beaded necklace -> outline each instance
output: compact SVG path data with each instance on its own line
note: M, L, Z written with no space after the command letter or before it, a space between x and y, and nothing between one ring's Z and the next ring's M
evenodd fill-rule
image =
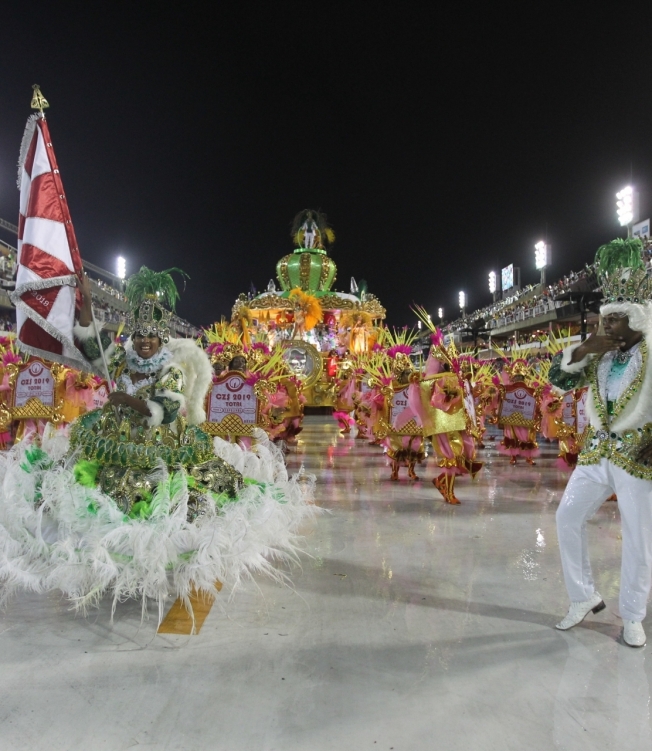
M128 371L150 375L155 374L168 364L173 358L172 352L167 347L163 347L155 354L149 358L141 358L133 348L126 351L126 360Z

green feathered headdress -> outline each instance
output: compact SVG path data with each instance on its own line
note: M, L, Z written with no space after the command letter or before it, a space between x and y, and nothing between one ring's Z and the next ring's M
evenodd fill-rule
M618 238L599 247L595 257L596 271L599 277L620 275L623 269L628 268L634 270L646 268L642 258L643 244L638 238Z
M641 304L649 300L652 289L651 281L647 274L646 266L642 256L643 244L638 238L619 239L601 246L596 253L595 262L596 272L600 281L605 304L621 304L628 303Z
M127 282L125 292L130 308L128 324L134 334L138 333L144 336L158 336L163 343L168 343L170 335L170 322L171 314L175 309L179 294L171 274L175 272L187 279L188 275L180 269L174 267L161 272L155 272L143 266L138 273L131 276Z
M176 284L172 276L173 271L177 273L184 279L190 278L183 270L175 267L159 272L155 272L142 265L139 271L128 279L125 290L125 294L132 310L138 308L145 299L155 297L163 305L174 312L179 296Z

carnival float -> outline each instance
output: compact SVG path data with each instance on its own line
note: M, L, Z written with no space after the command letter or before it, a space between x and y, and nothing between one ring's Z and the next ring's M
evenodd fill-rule
M328 251L336 238L324 214L307 208L294 217L291 234L295 247L293 252L281 257L276 266L277 283L271 279L265 292L252 296L241 293L232 309L232 324L241 330L244 344L248 346L251 340L265 341L270 348L280 344L286 361L301 383L307 407L334 407L336 403L336 378L338 361L352 354L371 351L376 339L376 329L385 317L386 311L377 298L368 292L364 281L358 285L352 277L349 293L332 290L338 270Z

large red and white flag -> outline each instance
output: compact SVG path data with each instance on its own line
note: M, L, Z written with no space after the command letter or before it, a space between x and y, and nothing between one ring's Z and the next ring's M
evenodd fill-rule
M89 371L91 366L74 342L73 333L76 299L76 276L82 272L82 263L47 123L41 112L28 118L19 160L18 186L20 191L20 208L18 238L18 266L15 291L11 295L17 310L17 345L21 351Z

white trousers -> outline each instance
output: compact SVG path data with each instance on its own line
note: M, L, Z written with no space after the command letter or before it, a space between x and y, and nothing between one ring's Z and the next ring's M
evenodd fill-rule
M652 481L635 478L603 457L599 465L579 466L573 471L557 512L557 530L565 583L571 602L587 601L594 594L594 584L589 558L586 525L606 499L613 493L617 495L622 527L622 552L620 594L620 616L626 620L641 621L645 618L647 601L652 581Z

